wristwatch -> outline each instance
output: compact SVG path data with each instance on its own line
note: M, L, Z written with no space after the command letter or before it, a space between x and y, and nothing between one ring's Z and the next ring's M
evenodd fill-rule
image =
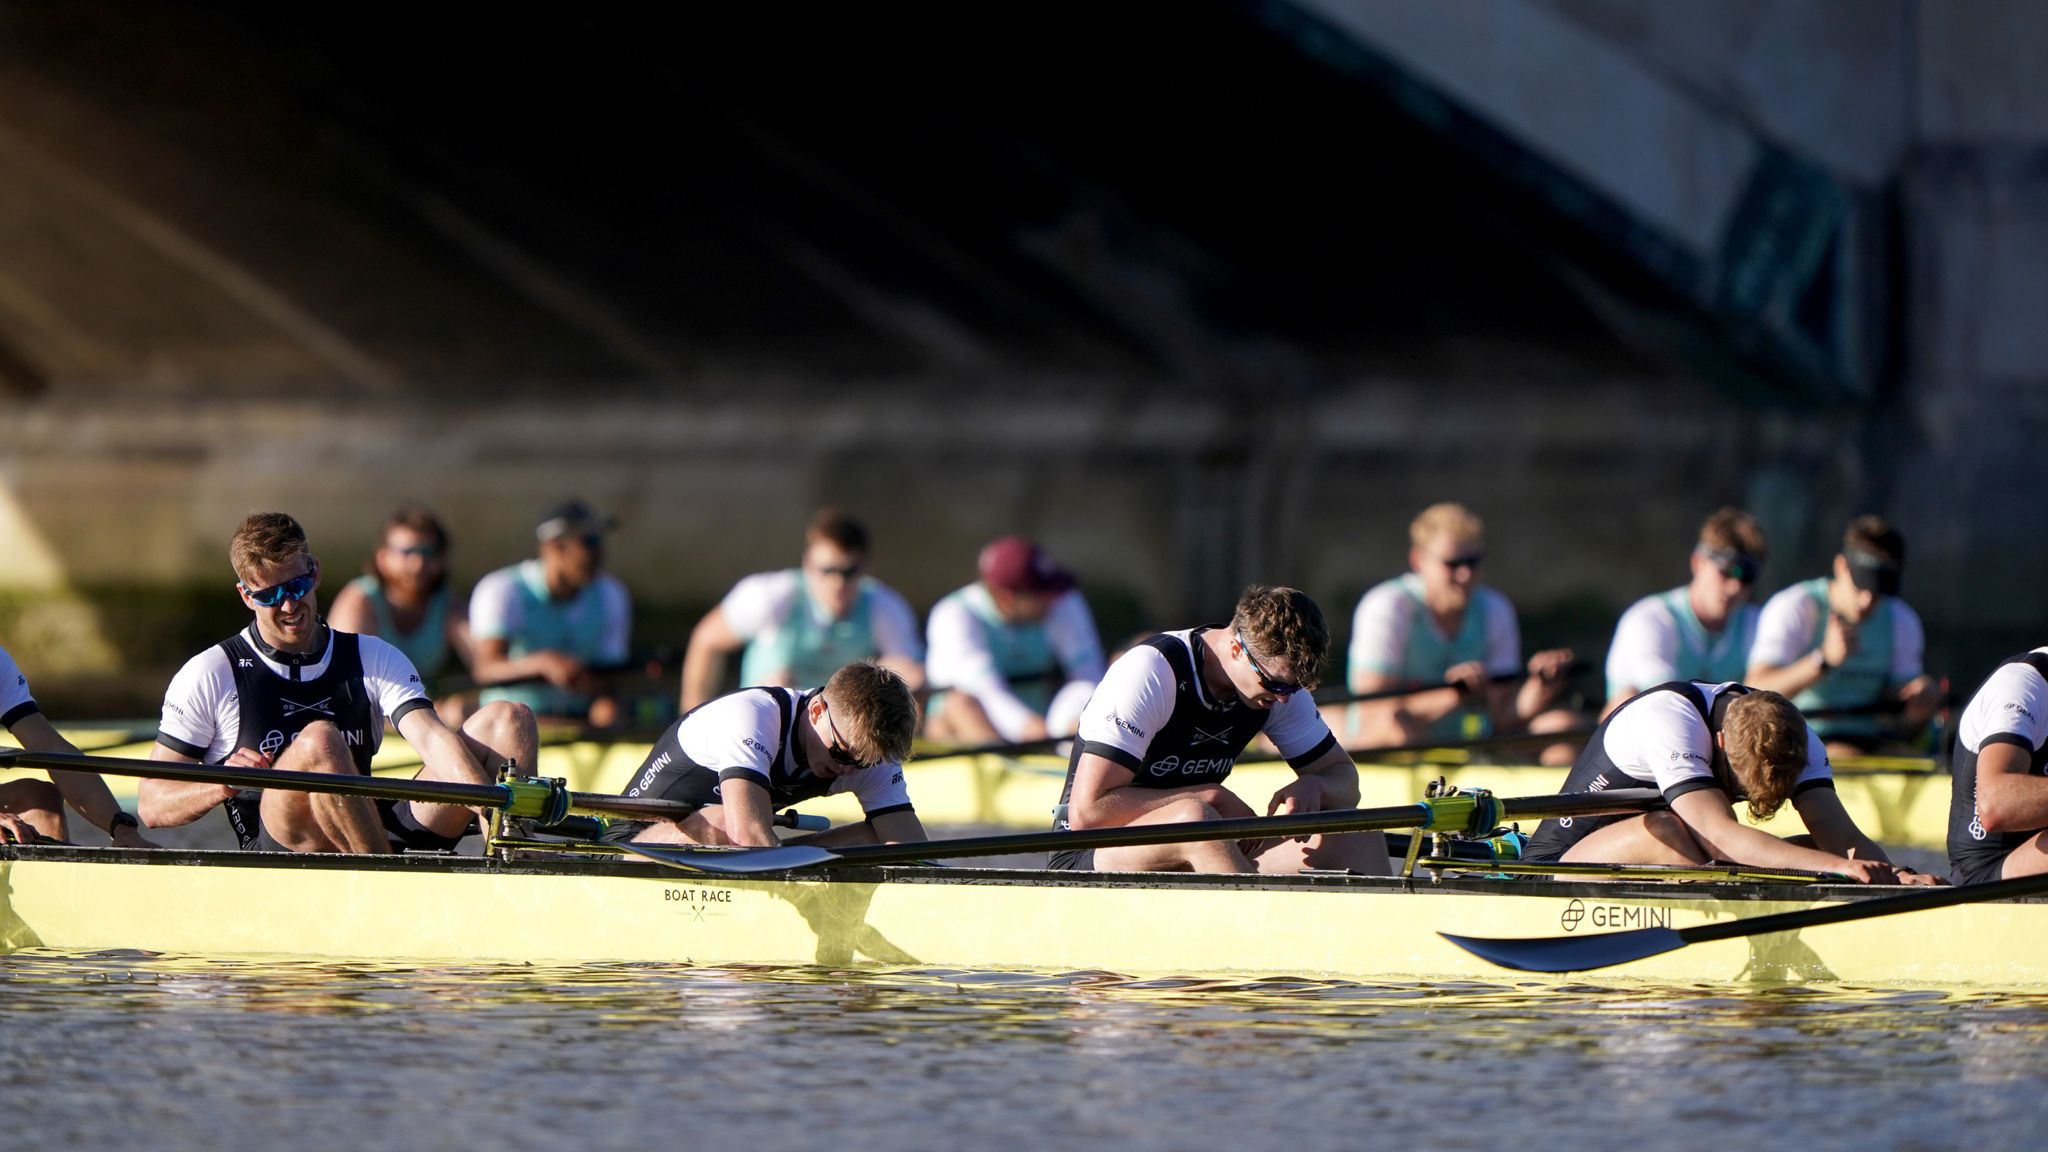
M141 826L138 816L124 810L118 810L116 814L110 819L107 831L110 837L118 832L124 826L139 831Z

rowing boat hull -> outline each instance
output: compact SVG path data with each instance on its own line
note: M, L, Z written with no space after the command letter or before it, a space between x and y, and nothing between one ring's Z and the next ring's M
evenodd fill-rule
M427 961L638 962L1108 971L1130 976L1302 977L1371 980L1511 980L1435 935L1541 936L1648 926L1684 927L1864 897L1863 889L1457 879L1434 882L1334 876L1285 877L1103 876L927 867L844 870L809 879L705 877L623 861L506 862L448 857L360 858L200 852L130 852L37 847L0 851L0 952L34 948ZM2047 903L2007 901L1690 947L1601 973L1598 978L1719 984L1827 983L2048 988Z

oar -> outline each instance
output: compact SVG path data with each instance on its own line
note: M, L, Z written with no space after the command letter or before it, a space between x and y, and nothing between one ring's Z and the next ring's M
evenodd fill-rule
M1317 705L1331 705L1361 703L1400 698L1450 688L1462 688L1463 684L1448 681L1413 687L1399 687L1363 693L1319 694L1315 697ZM1515 671L1488 675L1483 682L1489 686L1511 684L1529 678L1530 674L1525 668ZM1553 678L1558 681L1567 681L1591 669L1592 665L1586 661L1571 661Z
M557 823L574 810L651 819L681 819L697 809L692 805L669 801L568 791L560 781L544 779L517 779L490 785L420 780L398 780L369 776L132 759L65 753L32 752L16 749L0 749L0 767L10 766L208 783L255 789L266 788L363 796L378 799L501 809L515 818L532 818L545 825Z
M1276 838L1400 829L1482 835L1509 820L1640 812L1664 803L1655 789L1626 789L1597 793L1579 793L1503 799L1481 794L1454 795L1391 807L1337 810L1280 816L979 837L831 849L808 843L739 851L720 849L628 844L632 851L670 866L693 871L730 874L753 874L823 866L879 865L939 859L1166 843Z
M2048 893L2048 873L1963 887L1944 887L1793 912L1774 914L1680 929L1650 928L1589 935L1513 939L1468 937L1445 933L1439 934L1468 951L1502 967L1532 972L1559 973L1593 970L1659 955L1693 944L1799 930L1826 925L1995 900Z

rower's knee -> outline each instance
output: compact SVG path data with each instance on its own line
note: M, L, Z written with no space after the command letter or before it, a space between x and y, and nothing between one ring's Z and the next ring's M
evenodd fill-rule
M463 732L492 747L502 747L524 743L530 744L537 741L537 722L530 707L524 704L506 701L496 701L482 706L467 718L461 727Z
M1213 821L1224 818L1222 812L1214 805L1199 798L1190 796L1182 798L1155 810L1158 822L1183 823Z
M293 738L289 749L294 753L292 768L298 770L339 773L356 773L352 751L342 730L333 722L322 720L309 724Z
M0 810L19 815L34 813L62 813L63 795L52 782L36 779L19 779L0 787Z

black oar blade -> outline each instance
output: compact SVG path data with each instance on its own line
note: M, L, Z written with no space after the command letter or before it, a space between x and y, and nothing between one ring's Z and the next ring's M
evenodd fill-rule
M1508 939L1468 937L1439 932L1445 939L1498 966L1517 970L1544 973L1564 973L1593 970L1654 956L1683 947L1687 942L1678 931L1667 928L1647 928L1620 932L1579 936Z
M797 844L743 851L649 845L628 842L618 845L625 850L671 867L694 872L741 875L781 872L812 866L836 859L838 855L829 850L811 845Z

